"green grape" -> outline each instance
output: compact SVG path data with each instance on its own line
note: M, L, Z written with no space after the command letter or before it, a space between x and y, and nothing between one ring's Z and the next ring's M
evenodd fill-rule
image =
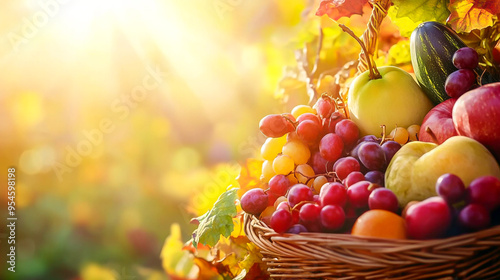
M310 165L306 164L301 164L296 167L295 171L295 175L299 183L306 184L306 181L308 186L312 186L313 184L313 179L309 180L309 178L314 177L315 173L313 169Z
M301 115L305 113L310 113L317 114L316 109L314 109L310 106L306 105L298 105L294 107L291 112L292 116L296 119Z
M262 157L266 160L273 160L281 151L283 147L286 142L286 135L278 138L267 138L261 148L261 153Z
M327 180L326 176L321 175L321 176L316 177L313 182L313 189L314 189L316 194L319 194L321 189L324 184L328 183L328 178Z
M418 134L420 130L420 125L415 124L408 127L407 130L409 134L409 141L418 141Z
M266 183L275 175L276 175L273 169L273 162L268 160L265 160L262 165L262 169L261 180Z
M289 156L294 162L294 163L298 165L307 163L309 159L311 154L308 146L302 142L297 140L293 140L293 141L288 142L283 146L282 153L285 155Z
M402 145L406 144L408 142L409 138L409 133L406 128L401 127L397 127L391 131L390 136L395 141Z
M290 182L290 186L292 186L298 183L298 182L297 178L296 178L294 173L290 173L292 174L287 175L287 179L288 178Z
M292 158L286 155L278 155L274 160L272 165L274 170L275 174L281 174L285 175L293 171L295 166Z

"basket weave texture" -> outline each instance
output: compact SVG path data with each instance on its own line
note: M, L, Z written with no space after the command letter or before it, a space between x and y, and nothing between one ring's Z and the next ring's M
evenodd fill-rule
M479 232L464 234L452 237L427 241L367 238L346 234L320 233L278 234L253 215L245 214L245 231L249 239L259 247L263 256L263 261L267 264L271 279L351 279L355 280L382 279L477 279L486 280L500 279L500 225Z

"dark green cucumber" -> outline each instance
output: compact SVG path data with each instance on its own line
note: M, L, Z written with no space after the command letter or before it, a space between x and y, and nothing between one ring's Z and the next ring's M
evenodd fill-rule
M445 82L448 75L457 70L452 61L453 54L460 48L466 47L466 44L459 38L455 32L443 24L436 22L426 22L419 25L412 33L410 43L411 60L415 75L419 85L429 98L437 105L450 97L446 94L445 87Z

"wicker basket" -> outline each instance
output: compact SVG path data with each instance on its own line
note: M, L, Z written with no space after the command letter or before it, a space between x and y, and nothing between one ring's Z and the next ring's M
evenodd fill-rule
M500 280L500 225L483 231L446 238L426 241L386 239L360 237L347 234L315 233L287 234L280 235L253 215L245 214L244 221L245 231L249 239L259 247L271 277L275 279L340 279L344 280L393 279L446 279L450 280L461 279ZM359 57L358 73L367 70L368 60L373 64L373 58L376 54L378 31L390 5L390 0L374 0L374 7L367 28L361 38L367 49L367 56L362 52Z
M267 265L271 278L276 279L364 279L450 279L476 279L487 280L500 279L500 225L479 232L460 235L448 238L424 241L369 238L355 236L348 234L314 233L288 234L278 234L264 223L252 215L245 214L245 231L249 239L259 247L263 256L263 260Z

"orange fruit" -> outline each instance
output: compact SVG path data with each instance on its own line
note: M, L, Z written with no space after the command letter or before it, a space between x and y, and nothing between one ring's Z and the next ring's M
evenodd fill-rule
M364 213L356 220L351 233L352 235L370 237L401 239L407 239L405 220L400 216L390 211L378 209L370 210Z

